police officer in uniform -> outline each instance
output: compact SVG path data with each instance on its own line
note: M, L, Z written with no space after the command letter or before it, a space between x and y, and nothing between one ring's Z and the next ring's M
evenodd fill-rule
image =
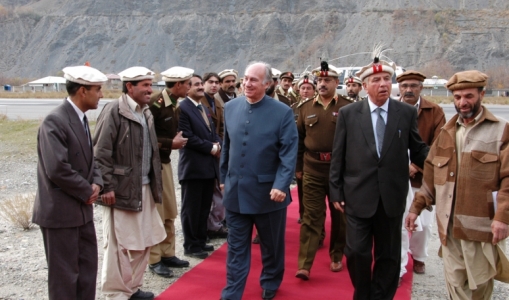
M162 277L173 277L173 272L170 268L183 268L189 266L189 262L182 260L175 256L175 230L174 221L178 214L171 162L170 156L172 149L180 149L186 145L187 139L182 136L182 132L177 132L178 120L176 111L179 98L186 96L190 86L190 79L193 73L192 69L181 67L172 67L161 74L166 86L161 92L153 95L151 99L149 108L153 116L162 166L162 182L163 184L162 203L155 205L164 225L167 237L164 240L150 249L149 268L152 272Z
M285 97L289 99L290 105L294 105L293 104L298 102L298 98L296 96L290 89L295 78L292 72L288 71L280 74L279 78L280 82L280 85L276 88L276 93Z
M276 89L278 86L278 78L280 77L281 73L280 71L274 68L271 68L273 81L272 83L266 91L266 95L285 104L289 106L291 106L292 103L290 99L280 93L276 93Z
M339 71L323 60L320 67L312 71L317 78L317 85L318 95L311 100L303 101L300 105L297 124L299 135L299 147L296 171L297 177L302 177L303 183L303 197L304 211L300 234L300 246L298 260L298 270L295 277L305 280L309 279L311 268L317 251L325 220L326 200L329 196L329 174L331 155L338 111L342 107L349 104L353 101L337 94L335 89L339 83ZM331 261L330 268L331 272L338 272L344 269L341 262L345 245L345 228L346 222L344 214L334 208L328 203L332 221L330 232L330 242L329 253Z
M362 83L359 77L354 76L351 74L347 75L349 76L345 76L344 83L346 87L348 97L352 98L355 102L359 101L364 100L364 98L359 96L360 91L362 91Z

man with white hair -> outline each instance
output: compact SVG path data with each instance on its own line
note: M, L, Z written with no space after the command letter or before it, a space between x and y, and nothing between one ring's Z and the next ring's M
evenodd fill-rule
M345 212L347 222L345 254L348 262L347 266L354 289L354 299L392 299L398 287L401 256L401 226L409 186L408 177L408 165L409 159L418 166L422 167L429 148L422 142L417 129L417 110L409 105L390 98L392 79L395 69L395 64L380 60L381 49L375 49L373 62L361 69L357 74L363 83L363 88L367 91L368 99L350 104L339 110L332 154L330 177L330 189L331 199L336 209ZM375 260L373 267L373 255Z
M103 206L103 230L105 247L102 274L102 291L106 299L123 299L138 300L153 299L155 294L140 290L143 280L143 275L147 266L151 247L161 242L167 236L155 205L162 202L162 189L161 164L157 139L152 115L149 108L154 73L145 67L131 67L119 73L123 86L122 94L119 99L111 102L104 107L98 119L93 143L95 156L102 173L104 184L101 201L97 202Z
M291 203L289 187L294 174L298 137L292 111L289 107L267 96L265 91L271 83L271 69L267 63L250 63L246 69L244 79L245 95L225 104L225 132L220 167L220 177L221 185L224 189L224 203L228 228L227 283L221 294L221 299L237 300L242 298L249 271L252 228L256 226L260 238L263 268L260 277L260 284L263 290L261 299L273 299L283 279L285 250L284 244L287 206Z

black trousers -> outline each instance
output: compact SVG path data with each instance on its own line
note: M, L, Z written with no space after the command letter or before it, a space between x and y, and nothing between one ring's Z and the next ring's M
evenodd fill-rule
M371 218L360 218L347 214L346 239L346 243L345 254L347 258L347 266L352 283L354 287L354 299L393 299L397 289L399 278L401 255L401 237L402 215L392 218L388 217L385 212L382 202L379 200L377 211ZM373 251L375 263L372 271Z
M68 299L91 300L95 300L97 269L98 271L98 255L96 234L93 221L79 227L63 228L50 228L40 227L42 233L45 251L48 267L48 285L49 299Z
M182 180L180 181L182 198L181 205L181 220L184 239L184 248L185 252L197 252L202 251L201 247L205 246L207 235L207 222L211 207L212 200L215 182L215 178L209 179L198 179Z

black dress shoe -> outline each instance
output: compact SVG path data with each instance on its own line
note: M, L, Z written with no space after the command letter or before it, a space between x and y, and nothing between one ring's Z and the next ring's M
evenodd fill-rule
M171 256L173 257L161 257L161 260L164 265L170 268L182 268L189 267L189 262L178 258L175 256Z
M210 239L219 238L226 238L228 235L228 229L224 227L219 228L221 229L215 231L211 230L209 230L207 231L207 235Z
M205 244L205 245L201 247L203 251L214 251L214 247L213 245Z
M168 268L165 264L160 261L161 262L159 262L155 264L149 264L149 268L153 273L162 277L168 278L173 277L173 271Z
M262 293L262 299L266 300L270 300L274 298L276 294L276 290L268 290L264 289Z
M154 298L154 294L150 292L145 292L140 289L138 289L138 291L132 295L131 296L129 299L130 300L153 300Z
M185 251L184 254L186 256L192 257L200 259L206 259L204 258L208 257L208 253L204 251L194 251L196 252Z

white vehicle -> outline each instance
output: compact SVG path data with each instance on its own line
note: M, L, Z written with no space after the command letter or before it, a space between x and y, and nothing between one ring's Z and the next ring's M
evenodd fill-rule
M344 83L344 79L351 74L355 75L356 72L360 71L362 67L335 67L341 74L339 78L340 82L336 90L338 94L345 95L347 94L346 87ZM392 86L391 97L399 100L399 89L398 84L395 78L400 74L406 71L403 67L397 66L396 71L392 78ZM366 92L367 91L363 90L359 93L362 97L366 96Z

